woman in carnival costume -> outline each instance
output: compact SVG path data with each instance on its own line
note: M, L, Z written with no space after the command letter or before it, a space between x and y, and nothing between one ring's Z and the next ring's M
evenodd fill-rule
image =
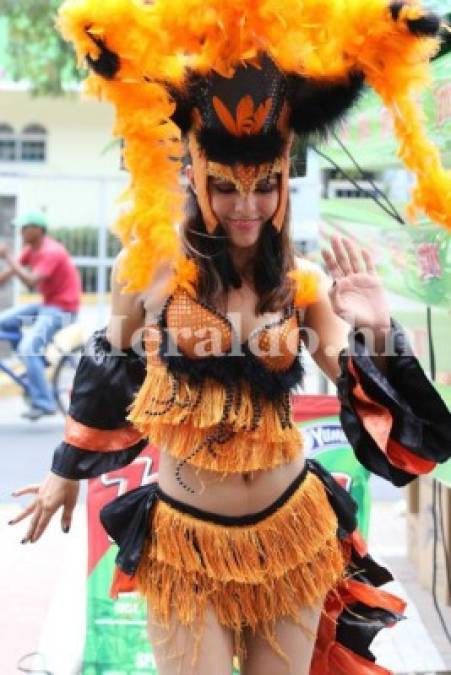
M323 254L333 285L321 269L296 257L290 237L288 191L290 152L294 136L325 135L357 101L364 88L372 85L392 113L402 160L417 176L409 217L421 208L443 227L451 227L451 181L425 131L416 98L428 81L428 62L438 49L440 21L413 2L373 0L236 0L157 0L154 4L133 0L66 0L59 17L60 29L91 69L88 90L116 106L116 134L125 141L125 161L132 178L124 212L115 227L124 247L113 272L113 315L107 329L93 334L77 372L63 443L56 449L51 472L40 488L25 488L20 494L36 492L35 500L14 522L32 516L25 542L36 542L57 509L63 505L62 526L67 532L80 481L131 463L151 439L161 449L159 482L123 495L102 510L102 523L119 546L112 594L137 590L147 599L150 635L160 674L230 675L233 655L239 655L242 675L353 675L389 673L376 663L369 646L379 630L401 619L404 602L380 589L392 576L369 556L356 529L355 503L320 465L303 457L302 435L291 419L290 392L303 381L299 352L305 343L322 369L338 385L342 425L361 463L400 487L450 457L451 415L421 369L400 326L391 320L384 292L370 256L347 240L333 239L332 250ZM182 218L181 157L189 152L187 207ZM139 348L144 334L145 358Z

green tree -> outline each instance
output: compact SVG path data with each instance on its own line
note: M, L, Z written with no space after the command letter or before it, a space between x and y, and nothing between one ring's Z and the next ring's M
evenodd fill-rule
M80 80L80 75L72 47L61 38L54 25L56 12L62 0L0 0L0 15L6 23L6 43L4 68L11 78L17 81L29 81L33 95L45 95L58 96L63 94L65 85L72 84Z

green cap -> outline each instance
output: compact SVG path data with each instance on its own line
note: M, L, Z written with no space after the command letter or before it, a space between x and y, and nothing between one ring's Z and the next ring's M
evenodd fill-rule
M11 222L16 227L21 228L27 226L32 226L32 225L43 228L48 228L48 222L45 214L39 211L34 211L23 214Z

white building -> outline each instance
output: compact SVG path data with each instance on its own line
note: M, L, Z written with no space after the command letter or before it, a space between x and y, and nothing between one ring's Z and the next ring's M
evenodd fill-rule
M115 200L127 180L127 175L120 171L119 146L112 144L113 111L109 105L90 100L83 100L77 91L60 98L32 97L25 85L2 81L0 85L0 223L4 224L16 213L38 209L47 213L51 227L111 224L116 214Z

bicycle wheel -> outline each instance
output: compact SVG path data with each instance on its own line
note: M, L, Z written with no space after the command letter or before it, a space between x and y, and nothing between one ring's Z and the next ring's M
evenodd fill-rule
M52 385L55 398L59 410L65 415L68 413L73 382L77 367L81 357L83 349L82 345L73 348L68 354L63 355L57 364L52 379Z

